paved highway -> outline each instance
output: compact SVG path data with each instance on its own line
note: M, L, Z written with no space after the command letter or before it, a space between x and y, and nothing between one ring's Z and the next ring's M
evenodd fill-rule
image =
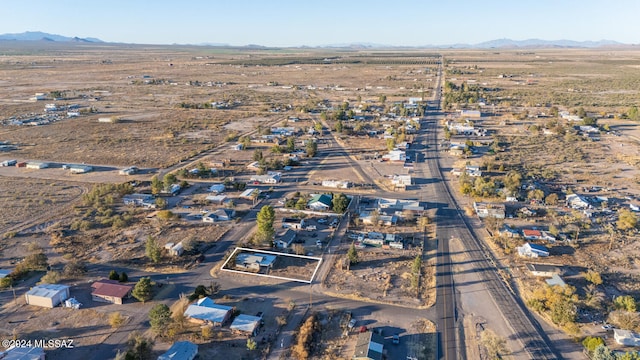
M463 326L458 321L458 300L456 294L449 248L449 240L456 238L462 241L469 261L479 273L486 287L503 317L520 341L531 359L554 359L558 358L543 330L519 298L514 295L497 272L497 263L491 252L477 236L458 206L442 174L437 137L438 120L440 116L440 79L439 77L434 101L428 102L428 112L421 131L415 142L420 144L424 141L428 148L425 153L426 171L428 172L434 186L428 194L436 209L436 220L438 243L437 282L437 293L436 308L438 315L437 324L441 359L466 359L464 338L456 339L456 335Z

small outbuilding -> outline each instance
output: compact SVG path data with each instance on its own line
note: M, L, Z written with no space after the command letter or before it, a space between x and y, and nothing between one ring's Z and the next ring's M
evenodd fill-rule
M193 360L197 356L198 352L198 346L192 342L186 341L180 341L174 343L167 351L158 357L158 360Z
M262 318L260 317L243 314L239 314L233 321L230 327L231 330L237 332L245 334L251 336L255 336L259 328Z
M32 305L50 308L55 307L70 297L69 286L58 284L42 284L32 288L25 294L26 302L27 304Z

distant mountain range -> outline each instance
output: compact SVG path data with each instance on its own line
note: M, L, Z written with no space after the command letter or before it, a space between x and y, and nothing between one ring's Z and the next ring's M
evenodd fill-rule
M591 48L609 46L624 46L625 44L610 40L590 41L556 40L526 39L528 40L497 39L476 44L427 45L421 46L400 46L388 45L364 42L360 43L334 44L319 46L308 46L304 45L299 47L306 48L339 48L362 49L391 48L428 48L441 49L450 48L463 49L518 48ZM42 32L35 32L30 31L26 32L13 34L0 34L0 41L38 41L61 42L96 43L101 43L105 42L96 38L88 38L70 37ZM208 42L196 45L200 46L208 46L229 47L229 44ZM242 47L259 49L269 47L251 44Z
M556 40L526 39L528 40L497 39L475 44L463 44L437 45L411 46L397 46L380 44L368 43L332 44L318 47L325 48L341 48L364 49L387 48L435 48L444 49L448 48L465 49L515 48L591 48L609 46L624 46L625 44L610 40L590 41Z
M96 43L100 43L104 41L96 38L88 38L70 37L42 32L37 32L27 31L27 32L11 34L0 34L0 40L17 41L38 41L61 42L75 42Z

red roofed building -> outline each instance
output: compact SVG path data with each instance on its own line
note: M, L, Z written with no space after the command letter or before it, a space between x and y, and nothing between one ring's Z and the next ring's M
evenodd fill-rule
M117 304L122 304L124 299L130 297L133 286L120 283L118 281L105 279L94 282L92 285L93 290L91 294L94 301L103 302L107 302Z
M541 231L537 230L524 229L522 232L525 239L530 240L537 240L542 239L542 235Z

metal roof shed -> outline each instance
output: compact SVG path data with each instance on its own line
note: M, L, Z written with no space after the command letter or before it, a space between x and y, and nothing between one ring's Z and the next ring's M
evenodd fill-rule
M64 300L68 299L70 295L69 292L70 287L65 285L55 284L43 284L31 288L25 295L26 303L30 305L52 308L63 302Z

